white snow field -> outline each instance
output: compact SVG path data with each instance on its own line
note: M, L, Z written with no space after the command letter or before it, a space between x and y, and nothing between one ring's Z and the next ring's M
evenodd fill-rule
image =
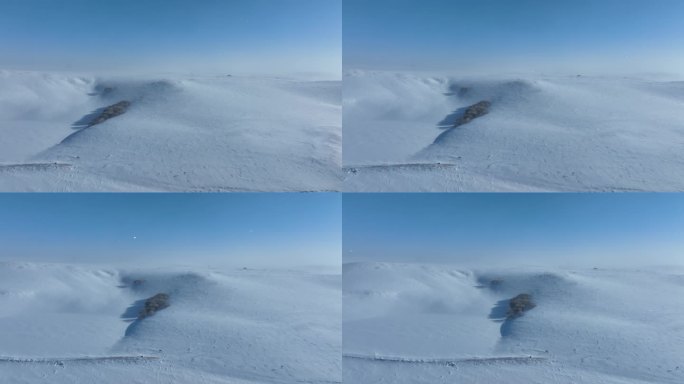
M414 73L398 73L349 70L345 72L343 90L343 113L344 125L343 158L346 191L683 191L684 186L684 83L631 78L584 76L462 77L436 76ZM481 101L492 102L489 113L453 129L454 123L467 107Z
M43 264L2 262L0 267L0 380L4 383L341 383L341 274L307 270L232 270L173 268L129 271L70 264ZM144 300L158 293L168 293L170 306L142 320L136 319Z
M623 384L646 383L684 383L684 308L681 296L684 285L684 268L604 269L537 268L533 267L480 271L433 265L378 263L354 263L343 265L343 324L344 382L359 384L368 383L559 383ZM508 300L522 293L530 294L537 306L514 318L507 318Z
M316 81L280 78L236 76L202 76L162 79L80 76L55 73L0 71L0 191L328 191L341 189L341 85L339 81ZM132 103L125 113L93 126L87 127L103 108L124 100Z

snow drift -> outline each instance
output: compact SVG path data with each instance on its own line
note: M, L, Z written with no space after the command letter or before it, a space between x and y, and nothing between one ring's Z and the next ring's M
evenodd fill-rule
M346 171L345 190L355 191L684 191L684 153L680 150L684 144L684 82L659 82L633 78L569 76L506 78L460 78L397 73L350 71L344 77L344 128L343 161ZM467 107L483 101L492 103L488 113L458 127L453 126Z
M339 81L309 81L274 78L211 76L158 79L136 78L103 78L43 73L0 71L0 191L137 191L305 191L338 190L341 180L341 98ZM93 126L92 121L103 108L123 101L131 103L124 113Z
M378 263L355 263L344 265L343 286L344 380L356 383L373 383L387 380L397 383L492 383L496 382L545 383L676 383L684 381L684 369L680 357L684 355L684 319L678 293L684 284L684 269L569 269L527 268L488 270L461 270L446 266ZM534 298L536 306L515 317L505 315L509 300L522 292Z
M93 382L106 383L136 382L145 383L328 383L341 381L340 276L300 271L270 270L193 270L174 268L129 271L85 266L4 262L0 264L0 364L3 380L9 382L36 383L40 382L63 383ZM138 317L140 303L160 292L168 294L169 306L151 316Z

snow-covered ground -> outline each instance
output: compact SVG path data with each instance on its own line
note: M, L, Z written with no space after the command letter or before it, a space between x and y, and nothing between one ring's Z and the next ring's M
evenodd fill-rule
M0 71L0 191L327 191L341 189L341 85L339 81L314 81L266 77L208 76L160 78L79 76L55 73ZM126 113L88 128L92 113L123 100L133 103Z
M1 262L0 270L0 381L10 383L332 383L341 381L341 278L338 272L334 273L306 270L285 270L170 268L125 270L81 265ZM170 306L147 318L136 320L142 301L158 293L170 294Z
M377 263L350 263L343 267L343 324L344 382L361 383L574 383L683 383L684 377L684 311L681 293L684 288L684 268L583 269L527 267L474 270L435 265ZM537 306L516 318L507 318L508 300L522 293L530 294Z
M343 110L344 128L343 161L345 168L344 189L348 191L683 191L684 185L684 82L620 77L572 76L453 77L408 73L353 71L345 72ZM450 129L464 108L484 100L492 102L490 113L457 128Z

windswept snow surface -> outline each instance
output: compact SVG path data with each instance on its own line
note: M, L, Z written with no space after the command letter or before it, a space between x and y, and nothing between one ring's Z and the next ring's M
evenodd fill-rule
M71 265L18 263L0 262L0 381L8 383L287 383L333 383L341 381L341 275L307 271L267 270L229 270L173 268L150 270L123 270ZM160 292L170 294L170 306L142 320L135 320L144 300Z
M684 310L681 297L684 281L684 269L608 269L526 268L487 270L456 269L448 266L380 263L353 263L344 265L343 284L344 382L361 384L368 383L589 383L684 383ZM514 319L506 319L508 300L522 293L531 294L537 306Z
M328 191L341 189L341 86L339 81L312 81L265 77L205 76L160 79L80 76L52 73L0 71L0 191ZM132 102L127 112L92 127L86 125L100 109L124 100Z
M348 71L344 77L344 129L343 162L345 169L345 191L683 191L684 185L684 82L655 81L633 78L571 76L477 77L456 77L403 73ZM465 108L481 101L492 102L489 113L457 128L450 129Z

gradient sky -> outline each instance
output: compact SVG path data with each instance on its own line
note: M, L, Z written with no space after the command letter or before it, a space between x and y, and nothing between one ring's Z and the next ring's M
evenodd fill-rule
M492 263L509 264L595 265L612 266L639 264L684 264L684 194L459 194L346 194L343 198L343 262L364 261L426 262L473 264L488 266Z
M611 72L636 71L678 71L684 64L684 1L677 0L394 0L345 0L343 29L344 65L346 69L358 68L404 70L458 70L485 67L489 70L505 69L522 70L599 70Z
M339 195L322 193L309 194L89 194L68 193L64 194L0 194L0 259L50 262L127 263L219 264L243 266L299 266L318 265L339 267L341 246L341 199Z
M0 5L0 68L19 69L111 71L212 71L236 73L312 73L339 74L341 66L341 0L121 0L115 1L93 0L1 0Z

